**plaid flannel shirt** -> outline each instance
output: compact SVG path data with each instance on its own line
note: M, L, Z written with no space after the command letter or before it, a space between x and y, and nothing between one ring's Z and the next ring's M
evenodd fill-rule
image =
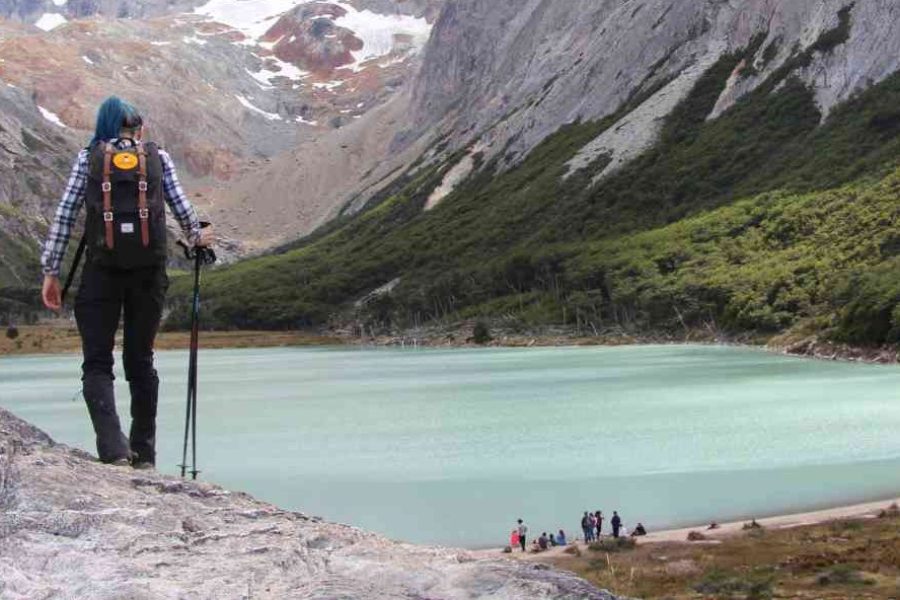
M89 173L90 151L83 148L79 153L74 165L46 241L41 258L43 273L47 275L59 276L61 264L65 255L71 232L84 201ZM179 182L173 161L167 152L160 148L159 153L163 169L162 178L165 200L190 242L196 244L200 238L200 224L195 210L185 195ZM120 148L132 142L123 138L112 142Z

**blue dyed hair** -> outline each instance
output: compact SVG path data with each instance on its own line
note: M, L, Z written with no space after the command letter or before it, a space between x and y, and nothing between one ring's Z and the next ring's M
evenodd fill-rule
M110 96L99 107L96 119L95 133L90 145L98 142L118 138L122 129L138 129L142 124L141 115L133 105L115 96Z

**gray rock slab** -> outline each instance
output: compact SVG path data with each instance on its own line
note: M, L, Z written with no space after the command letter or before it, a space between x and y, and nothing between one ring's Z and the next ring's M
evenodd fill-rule
M395 542L350 526L330 523L296 512L291 512L208 483L185 481L156 473L101 465L86 453L54 443L47 435L0 408L0 597L4 600L62 599L97 600L287 599L347 600L352 599L419 600L524 599L616 600L612 596L567 573L534 564L501 559L482 559L464 550L424 547Z

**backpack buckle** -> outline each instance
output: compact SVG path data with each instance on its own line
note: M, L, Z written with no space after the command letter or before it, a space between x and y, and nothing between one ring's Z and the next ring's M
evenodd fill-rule
M103 182L101 186L101 190L104 192L111 192L112 188L111 182Z
M114 219L113 212L109 211L103 213L103 216L104 222L112 222Z
M138 183L138 187L139 191L146 192L148 189L148 185L146 181L141 181Z
M149 209L147 208L143 208L139 209L139 218L142 220L147 220L149 217Z

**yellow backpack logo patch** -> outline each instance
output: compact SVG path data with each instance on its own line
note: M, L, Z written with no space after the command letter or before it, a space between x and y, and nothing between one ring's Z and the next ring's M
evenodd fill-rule
M138 158L136 154L129 152L121 152L115 154L113 157L113 164L118 168L122 170L131 170L137 167L138 163Z

